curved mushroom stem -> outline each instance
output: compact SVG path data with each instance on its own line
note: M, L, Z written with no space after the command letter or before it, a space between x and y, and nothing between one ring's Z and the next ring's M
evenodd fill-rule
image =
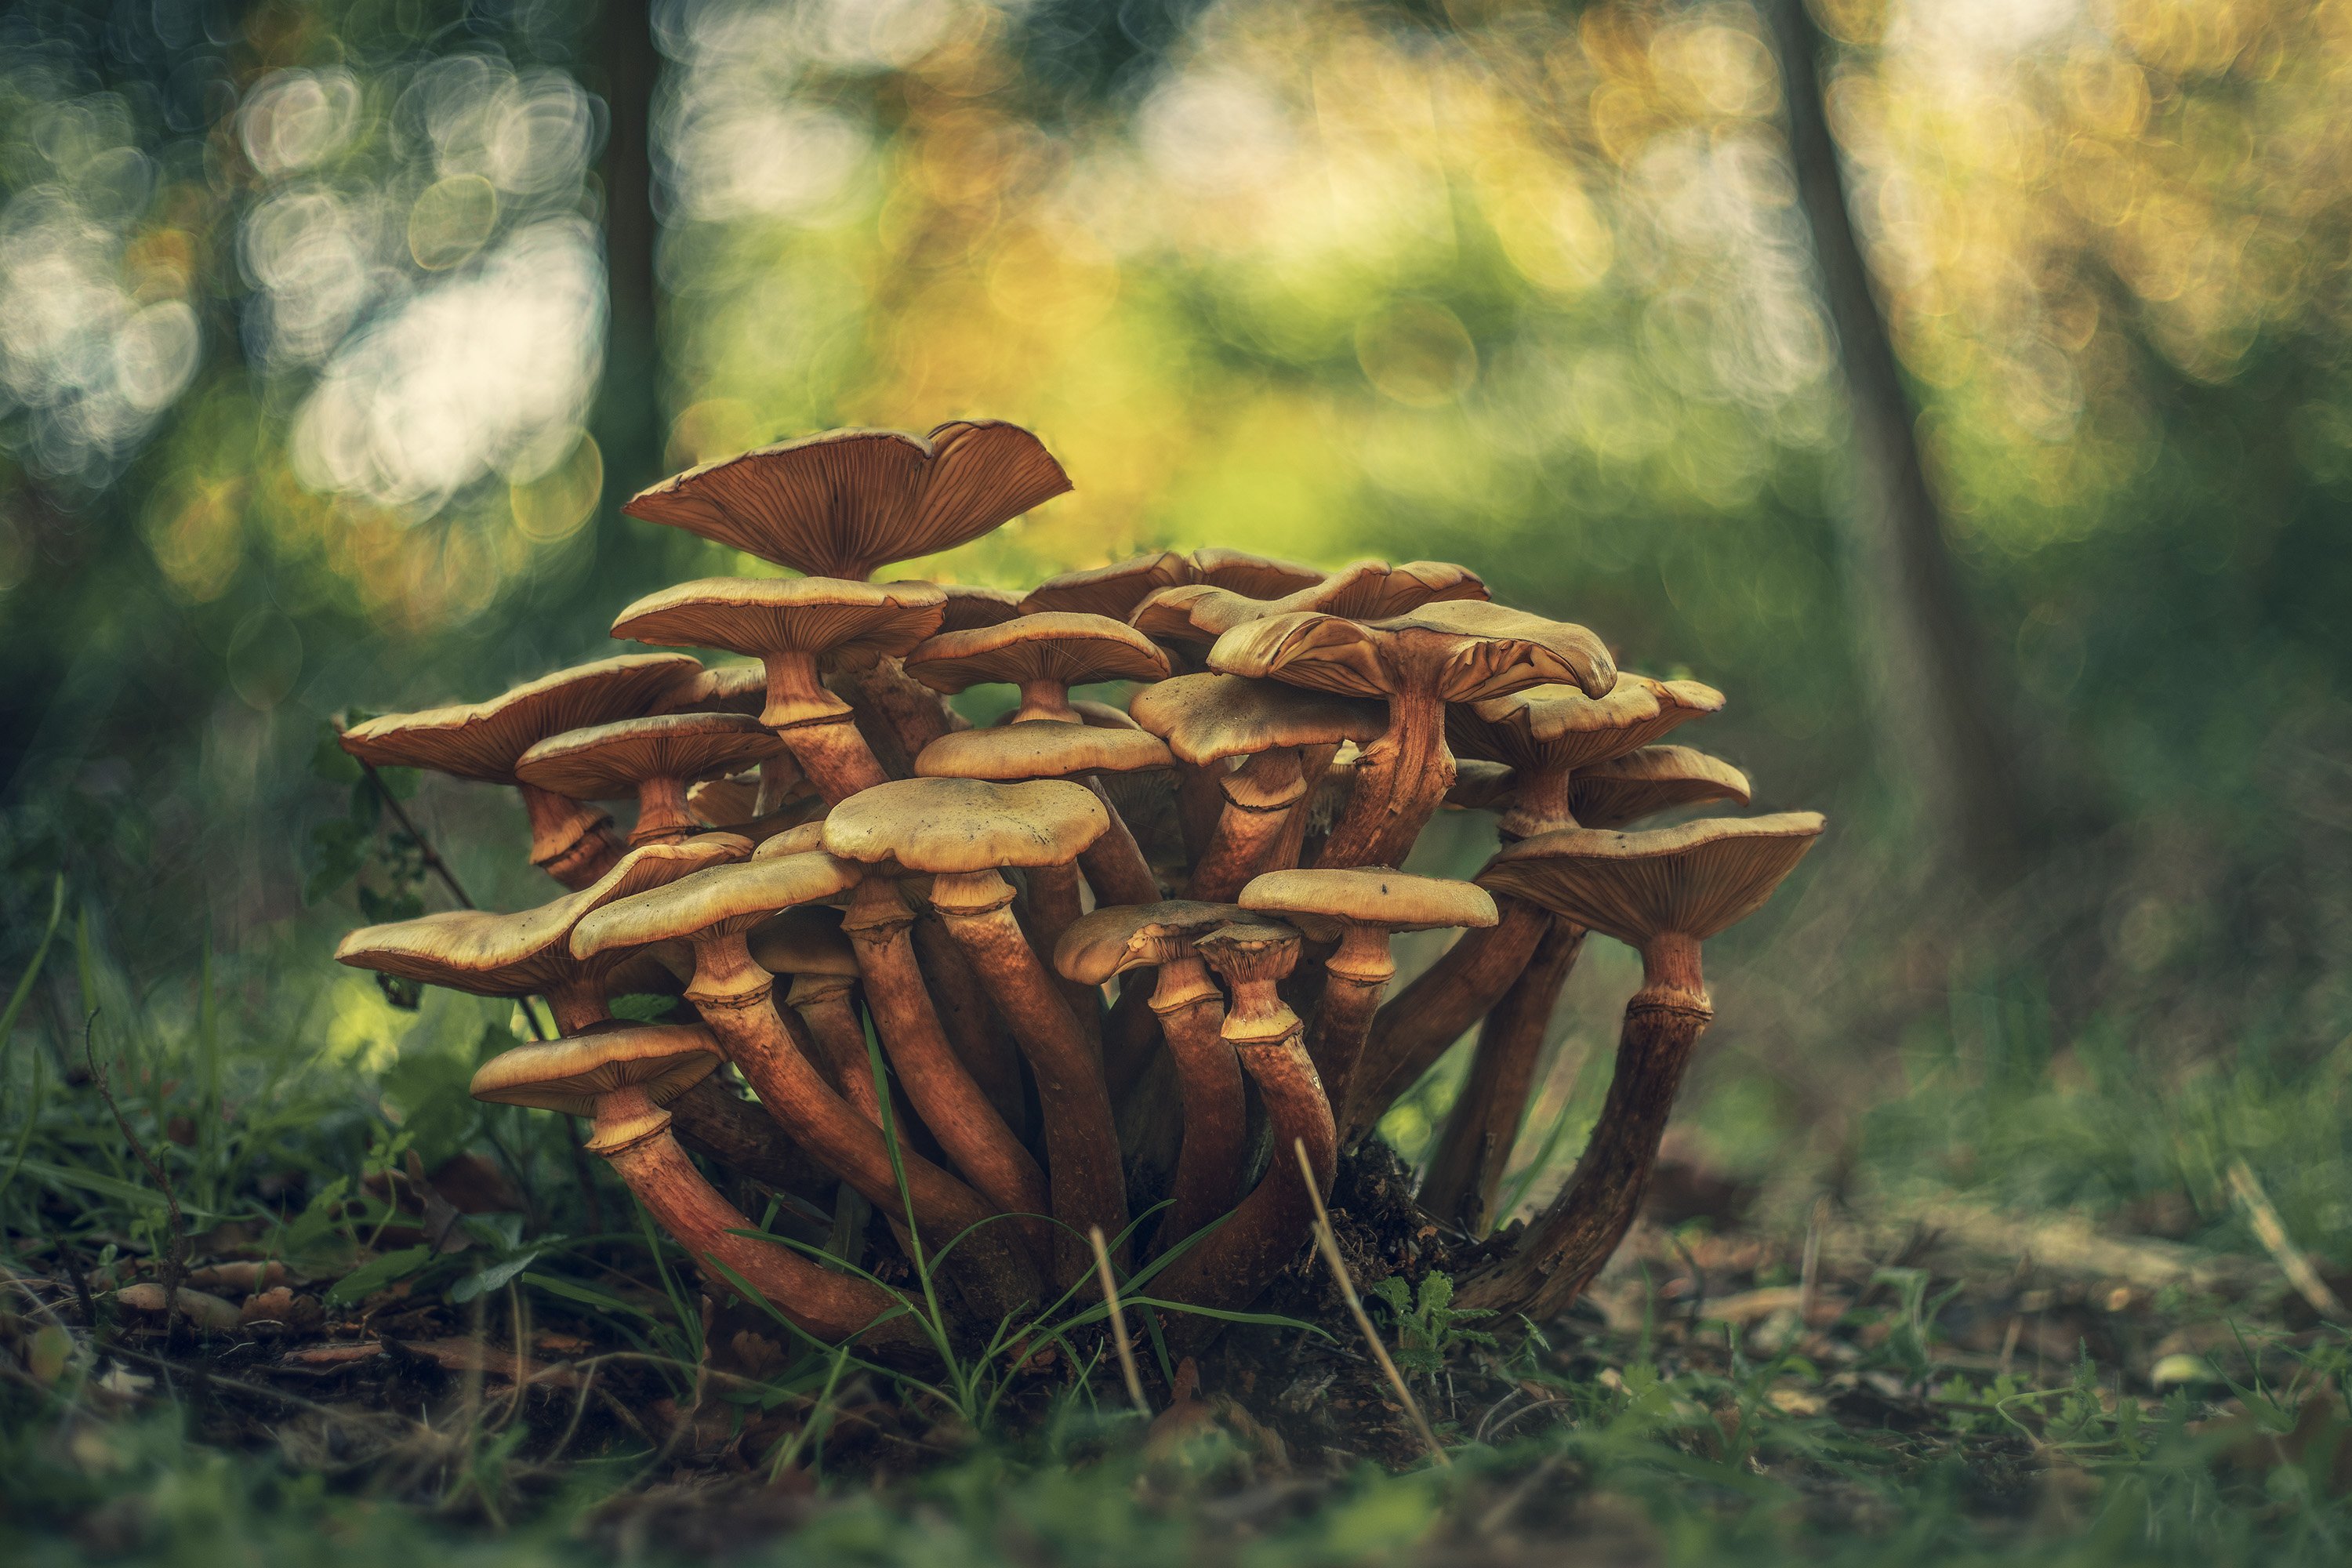
M1352 794L1316 863L1321 869L1400 864L1453 784L1456 769L1444 742L1444 703L1434 687L1435 668L1422 669L1413 659L1400 669L1397 689L1390 696L1390 727L1363 750L1357 762Z
M654 778L641 781L638 787L638 816L627 839L632 848L650 843L677 843L704 831L687 803L687 782L679 778Z
M1066 1286L1083 1276L1091 1260L1086 1237L1088 1226L1100 1226L1107 1237L1118 1237L1127 1220L1121 1155L1099 1058L1011 912L1012 888L996 871L983 871L937 877L930 894L933 905L1012 1028L1032 1069L1042 1110L1053 1216L1064 1226L1055 1237L1055 1282Z
M894 778L910 776L912 760L926 745L954 729L956 721L939 694L906 674L901 659L887 657L857 668L835 669L829 683L851 705L885 770Z
M1027 1100L1019 1049L958 944L935 912L926 910L918 917L911 934L921 971L929 981L934 1009L957 1056L986 1094L991 1105L1018 1140L1024 1137L1027 1126Z
M867 742L847 715L839 718L790 725L777 733L829 806L863 790L887 782L887 777Z
M1096 775L1087 774L1075 780L1089 788L1103 805L1109 825L1106 831L1080 853L1078 863L1098 907L1157 902L1163 895L1139 843L1115 805L1111 802Z
M1243 886L1261 871L1309 793L1297 748L1283 747L1256 753L1218 780L1224 800L1214 827L1192 871L1189 897L1202 901L1226 902L1237 897Z
M1208 845L1225 803L1221 783L1227 769L1222 762L1197 766L1180 763L1177 771L1177 809L1180 831L1189 863L1197 864Z
M1549 1319L1571 1304L1615 1252L1639 1212L1672 1106L1695 1047L1712 1016L1700 970L1698 942L1686 936L1664 932L1644 946L1645 984L1627 1003L1611 1088L1590 1142L1563 1192L1528 1230L1510 1257L1468 1281L1460 1296L1463 1305Z
M1434 963L1377 1012L1362 1051L1341 1121L1343 1145L1352 1148L1379 1121L1391 1103L1419 1079L1465 1031L1495 1004L1525 965L1550 917L1527 901L1497 894L1498 924L1467 931Z
M1034 950L1042 959L1053 953L1063 934L1084 913L1079 878L1074 862L1028 868L1028 915ZM1073 1016L1100 1058L1102 1031L1100 988L1054 975Z
M1456 1223L1472 1237L1483 1236L1496 1222L1495 1205L1522 1121L1558 999L1580 952L1586 931L1564 919L1554 917L1524 970L1484 1021L1464 1087L1444 1126L1417 1197L1425 1213Z
M745 1075L765 1109L815 1156L886 1215L900 1215L909 1202L917 1223L932 1247L940 1246L989 1217L992 1211L971 1190L900 1141L899 1163L906 1172L908 1197L902 1201L889 1148L880 1129L830 1088L795 1044L772 1004L772 976L751 959L742 933L707 936L696 942L697 971L687 994L730 1060ZM1034 1291L1034 1282L1004 1226L985 1226L965 1239L961 1253L985 1283L991 1300L1009 1308Z
M1317 798L1339 750L1338 745L1320 745L1300 748L1300 758L1304 792L1301 799L1287 814L1281 831L1261 864L1260 871L1293 868L1299 865L1314 817Z
M1559 766L1515 769L1511 804L1497 822L1498 833L1506 842L1535 836L1541 833L1578 826L1570 807L1572 770Z
M878 1035L917 1112L958 1169L993 1205L1011 1214L1044 1215L1047 1206L1047 1184L1035 1162L996 1112L982 1089L950 1047L924 983L910 934L915 920L890 877L870 873L858 887L843 926L857 959ZM862 1031L857 1047L861 1070L865 1066ZM1032 1228L1032 1245L1044 1238Z
M530 860L570 890L577 891L602 878L618 859L624 849L607 830L612 821L609 814L587 803L576 802L535 785L518 784L531 831Z
M839 1176L813 1159L762 1111L729 1090L719 1074L708 1076L670 1105L674 1133L689 1151L705 1156L753 1181L815 1202L839 1185Z
M1149 1006L1157 1016L1175 1068L1181 1104L1182 1133L1171 1194L1171 1208L1160 1226L1156 1247L1160 1250L1199 1231L1234 1205L1246 1155L1246 1109L1238 1056L1221 1032L1225 1016L1223 999L1197 956L1187 955L1160 965Z
M1339 942L1324 965L1324 982L1306 1045L1328 1093L1335 1103L1345 1105L1382 995L1397 970L1390 947L1391 932L1384 927L1347 921Z
M1051 721L1083 723L1083 716L1071 705L1065 681L1048 678L1037 678L1019 683L1020 705L1008 722Z
M845 975L794 974L787 994L787 1004L798 1015L817 1048L819 1068L830 1085L878 1128L882 1122L878 1097L866 1047L866 1037L852 999L853 982Z
M822 1340L837 1342L858 1334L900 1305L888 1291L866 1280L827 1269L789 1248L730 1233L758 1228L704 1180L669 1132L669 1116L655 1110L643 1088L631 1088L599 1097L596 1136L587 1147L605 1159L659 1226L682 1246L716 1285L733 1287L710 1263L722 1263L805 1331ZM919 1342L913 1321L887 1323L874 1335L874 1342ZM607 1143L604 1133L608 1124L637 1128L633 1135ZM642 1131L648 1111L657 1120L650 1131Z

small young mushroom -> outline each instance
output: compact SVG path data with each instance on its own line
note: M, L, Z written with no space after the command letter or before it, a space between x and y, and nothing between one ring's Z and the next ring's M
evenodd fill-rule
M1067 979L1097 987L1129 970L1156 965L1157 974L1150 1003L1172 1058L1181 1106L1181 1139L1171 1193L1171 1209L1158 1231L1161 1249L1193 1235L1232 1207L1239 1191L1246 1158L1246 1107L1238 1058L1220 1031L1225 1016L1223 999L1195 951L1195 937L1245 917L1237 906L1185 901L1099 909L1071 926L1055 947L1055 966Z
M610 815L525 784L515 775L515 763L536 743L569 730L640 716L662 708L671 693L696 679L703 667L688 654L626 655L553 672L486 701L381 716L352 727L340 739L344 751L376 767L421 767L463 778L518 787L531 830L530 861L575 891L606 874L622 848L606 832Z
M1022 698L1014 722L1044 720L1082 722L1069 702L1068 689L1074 685L1117 680L1159 680L1171 673L1166 655L1147 637L1122 623L1097 616L1069 613L1028 614L996 625L933 637L904 656L907 673L940 693L956 693L981 683L1001 682L1017 685Z
M933 777L882 784L837 805L825 819L825 848L835 856L935 875L929 898L1011 1028L1032 1068L1044 1121L1053 1215L1066 1227L1056 1240L1056 1279L1065 1285L1082 1275L1089 1260L1084 1238L1092 1226L1115 1237L1126 1226L1124 1175L1108 1091L1096 1047L1010 910L1014 893L999 868L1066 865L1108 827L1101 800L1079 784L1050 780L1010 784Z
M1626 1005L1612 1085L1591 1139L1563 1192L1506 1261L1472 1279L1462 1293L1464 1305L1549 1318L1570 1305L1615 1249L1638 1213L1665 1124L1697 1037L1713 1016L1701 967L1700 944L1759 908L1811 847L1824 825L1817 813L1789 813L1748 819L1710 819L1642 834L1566 828L1506 847L1484 875L1493 885L1641 950L1645 981Z
M688 803L688 786L701 779L728 773L782 752L782 742L751 716L728 712L681 712L624 721L568 731L535 744L516 762L516 775L527 784L577 801L635 798L639 812L628 838L631 846L679 841L703 831Z
M644 596L621 612L612 635L661 645L718 647L761 658L767 676L767 700L760 720L778 732L813 784L831 803L885 780L885 774L868 742L852 722L851 707L822 684L820 661L856 662L904 653L932 633L943 612L945 595L929 584L879 584L813 577L789 580L720 578L692 582Z
M555 1110L593 1119L593 1130L585 1148L606 1161L654 1218L721 1288L731 1284L714 1264L733 1272L808 1334L834 1342L857 1336L900 1310L900 1304L887 1289L867 1280L825 1268L795 1251L741 1235L757 1227L710 1187L671 1135L669 1105L714 1071L720 1059L709 1033L695 1026L641 1025L606 1025L557 1040L519 1047L490 1058L472 1079L475 1100ZM911 1336L884 1324L875 1338L908 1341Z
M1547 682L1569 681L1593 694L1608 692L1617 679L1614 666L1599 638L1584 627L1556 622L1480 601L1433 603L1411 614L1365 624L1319 612L1287 614L1243 623L1220 637L1207 658L1211 668L1223 673L1272 678L1314 689L1388 698L1390 726L1360 753L1349 803L1325 846L1318 864L1336 868L1401 861L1453 782L1453 761L1444 742L1445 705L1497 697Z
M1454 752L1506 763L1515 769L1515 799L1498 825L1507 839L1580 825L1570 813L1571 783L1579 772L1647 746L1688 720L1721 710L1723 694L1695 680L1664 681L1622 670L1613 689L1596 699L1570 686L1543 685L1505 696L1448 708L1447 740Z
M1338 946L1326 963L1327 978L1306 1046L1333 1105L1344 1107L1371 1021L1396 967L1389 947L1394 933L1453 927L1490 928L1499 919L1493 896L1474 883L1405 874L1383 868L1345 869L1279 870L1257 877L1241 890L1239 903L1255 913L1285 916L1305 928L1328 920L1340 926Z

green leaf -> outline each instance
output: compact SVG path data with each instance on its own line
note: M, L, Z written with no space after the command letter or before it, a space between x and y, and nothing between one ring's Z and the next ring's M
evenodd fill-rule
M655 1314L611 1294L562 1277L525 1271L521 1277L524 1284L559 1297L603 1310L624 1312L648 1321L655 1321Z
M413 1273L430 1261L434 1255L432 1247L421 1245L384 1254L336 1281L326 1292L325 1300L330 1304L345 1304L358 1300L381 1289Z
M535 1251L510 1260L493 1265L460 1279L450 1290L449 1297L453 1303L461 1304L501 1289L527 1268L540 1255Z
M651 994L629 994L613 998L608 1005L613 1018L634 1022L657 1022L668 1019L677 1002L675 998Z

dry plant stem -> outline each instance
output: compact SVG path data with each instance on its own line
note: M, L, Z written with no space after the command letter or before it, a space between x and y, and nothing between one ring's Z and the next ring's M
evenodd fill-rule
M919 914L911 932L921 972L928 978L934 1008L956 1054L984 1091L992 1108L1018 1139L1026 1133L1026 1102L1019 1049L958 944L934 912Z
M531 861L569 889L576 891L590 885L608 872L624 850L609 833L610 815L587 804L576 802L537 786L518 784L531 831Z
M1364 1308L1342 1257L1321 1193L1316 1189L1317 1173L1304 1143L1294 1145L1293 1152L1303 1186L1313 1199L1315 1238L1322 1257L1372 1354L1416 1427L1433 1460L1442 1468L1450 1467L1452 1461L1439 1441Z
M1496 926L1468 931L1432 964L1375 1014L1342 1119L1344 1142L1351 1148L1376 1124L1388 1107L1417 1080L1472 1024L1487 1012L1523 969L1550 917L1533 904L1505 895L1496 895L1499 919Z
M1464 1306L1526 1314L1541 1321L1570 1306L1621 1244L1640 1209L1675 1099L1698 1037L1711 1019L1695 939L1665 932L1644 948L1645 984L1627 1004L1610 1089L1589 1142L1561 1195L1533 1225L1507 1260L1471 1279L1461 1294Z
M932 887L931 901L1015 1035L1033 1072L1043 1114L1053 1215L1069 1228L1055 1237L1055 1279L1064 1285L1084 1275L1086 1227L1100 1225L1108 1235L1118 1235L1127 1224L1121 1154L1098 1057L1011 912L1012 888L993 870L939 877Z
M1086 784L1102 803L1108 820L1108 830L1079 854L1079 864L1098 907L1157 902L1161 898L1159 883L1133 834L1094 775L1086 775L1076 781Z
M868 743L848 717L793 725L778 732L808 779L830 806L863 790L887 782L887 777Z
M878 1036L916 1111L951 1162L984 1197L1004 1213L1045 1214L1048 1190L1044 1174L991 1103L987 1095L950 1045L927 988L910 934L915 920L890 878L874 874L859 885L844 927L857 960Z
M676 778L651 778L639 784L637 820L627 837L631 848L647 844L680 842L703 831L687 803L687 781Z
M1217 821L1192 871L1190 898L1204 901L1231 901L1249 880L1265 868L1283 837L1294 814L1309 796L1296 748L1280 748L1255 754L1220 781L1223 800Z
M1482 1236L1496 1223L1495 1205L1524 1116L1558 999L1580 952L1585 934L1583 929L1555 916L1524 970L1483 1023L1467 1079L1441 1133L1418 1196L1423 1211L1458 1224L1470 1236Z
M1108 1309L1119 1365L1129 1397L1139 1413L1148 1419L1153 1415L1142 1388L1106 1240L1098 1226L1087 1232L1099 1285Z
M1387 929L1349 921L1336 950L1322 966L1324 980L1307 1037L1307 1048L1333 1103L1344 1106L1381 998L1396 970Z
M1034 937L1033 946L1042 963L1054 952L1063 934L1084 912L1078 875L1074 863L1031 868L1028 871L1027 926ZM1055 973L1054 977L1074 1018L1091 1043L1098 1059L1101 1048L1101 994L1098 987L1066 979Z
M1390 700L1390 727L1361 752L1356 764L1352 794L1317 861L1320 868L1400 864L1454 780L1454 763L1444 742L1444 702L1433 690L1434 668L1423 672L1408 666ZM1425 672L1426 681L1412 679Z
M1225 1014L1223 1000L1198 958L1188 956L1160 966L1150 1003L1174 1063L1181 1104L1182 1135L1171 1192L1171 1206L1158 1232L1161 1248L1195 1233L1232 1207L1239 1191L1246 1150L1246 1106L1238 1055L1221 1032Z

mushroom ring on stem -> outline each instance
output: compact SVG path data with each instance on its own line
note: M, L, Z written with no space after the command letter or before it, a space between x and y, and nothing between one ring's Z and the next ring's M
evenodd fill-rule
M702 779L724 775L782 752L783 744L753 717L728 712L684 712L635 719L564 732L534 745L516 763L516 773L524 783L574 800L636 799L639 813L629 836L630 846L678 841L702 832L688 801L688 786Z
M995 625L933 637L905 656L908 673L940 692L955 693L982 683L1011 683L1019 689L1021 700L1013 722L1045 720L1081 722L1067 696L1070 686L1117 680L1160 680L1171 672L1167 656L1145 636L1123 623L1097 616L1066 613L1045 613L1019 616Z

